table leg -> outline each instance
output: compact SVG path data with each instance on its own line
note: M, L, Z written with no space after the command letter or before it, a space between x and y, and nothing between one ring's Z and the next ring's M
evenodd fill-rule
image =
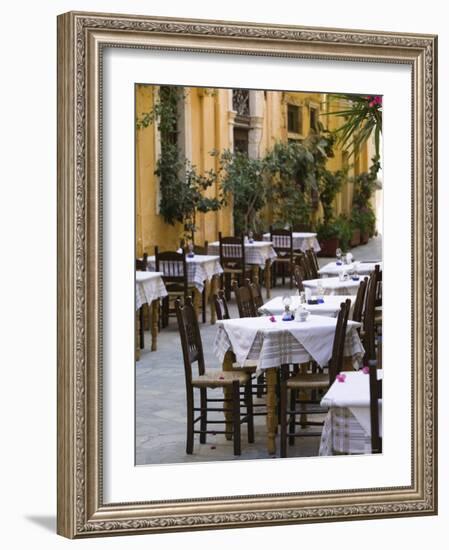
M277 427L276 398L277 368L270 368L265 370L267 389L266 401L267 405L267 449L269 454L273 456L276 452L276 443L275 439Z
M267 299L271 299L271 260L267 259L265 263L265 279L266 295Z
M157 344L159 313L159 299L157 299L152 301L151 308L151 334L152 338L151 351L157 351Z
M226 432L232 432L233 426L232 403L232 386L223 388L224 398L228 400L224 404L224 409L228 410L224 413L226 426ZM233 367L232 366L235 361L235 356L232 351L228 350L225 355L223 362L222 369L224 371L231 371ZM225 435L227 440L233 439L231 433Z
M216 320L216 314L215 307L213 299L214 294L218 292L218 276L214 275L213 275L210 282L209 289L209 294L208 298L210 305L210 316L211 320L210 321L211 324L215 324Z

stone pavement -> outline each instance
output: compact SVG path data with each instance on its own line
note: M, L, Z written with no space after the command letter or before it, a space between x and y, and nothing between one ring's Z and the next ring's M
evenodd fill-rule
M136 422L135 426L136 442L136 465L154 464L271 458L266 449L266 440L265 417L255 417L255 443L248 445L246 427L242 425L242 454L239 458L233 455L232 441L226 441L223 435L208 435L206 444L200 445L198 435L195 436L194 453L190 455L185 454L186 416L184 371L181 345L175 318L170 318L169 326L160 332L158 338L158 351L150 352L150 332L145 333L145 348L141 354L141 358L136 364ZM213 344L217 326L200 323L205 359L206 369L222 369L213 352ZM317 456L319 447L319 436L313 437L296 438L295 447L289 447L289 456ZM351 250L356 260L378 259L382 258L381 237L370 239L368 244L357 247ZM272 296L282 295L289 291L287 279L284 289L278 286L272 290ZM209 397L222 397L221 389L208 390ZM239 316L233 299L230 304L231 317ZM320 257L319 262L321 266L331 260ZM255 403L263 402L263 400L255 399ZM317 427L309 428L316 433ZM222 430L223 426L217 425L217 429Z

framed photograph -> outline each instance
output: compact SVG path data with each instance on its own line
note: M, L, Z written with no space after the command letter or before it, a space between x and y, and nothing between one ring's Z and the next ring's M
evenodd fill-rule
M437 154L437 36L427 35L72 12L58 16L58 533L69 538L437 514L437 310L436 158Z

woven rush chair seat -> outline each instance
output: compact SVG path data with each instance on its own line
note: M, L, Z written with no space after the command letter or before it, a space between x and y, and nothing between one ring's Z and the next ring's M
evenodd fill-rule
M328 373L308 373L306 374L297 374L287 380L287 388L290 389L324 389L322 388L328 389L330 380Z
M192 386L197 387L203 387L218 388L226 386L232 386L233 382L238 382L240 386L244 386L249 381L249 376L246 372L228 371L211 371L197 377L192 377Z

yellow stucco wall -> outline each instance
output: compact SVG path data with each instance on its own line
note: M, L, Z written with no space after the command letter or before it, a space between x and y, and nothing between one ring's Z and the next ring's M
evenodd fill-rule
M222 151L232 147L232 127L233 116L230 98L231 90L223 89L185 88L184 110L186 119L182 132L186 155L200 172L211 168L218 169L218 159L209 155L212 150ZM138 256L144 252L153 253L155 244L162 250L177 248L184 232L180 223L173 226L166 223L158 213L159 185L154 173L159 146L157 129L153 123L147 127L136 131L136 252ZM316 107L323 113L340 109L339 100L330 100L326 94L268 91L258 93L259 106L262 123L261 137L259 143L259 156L264 155L279 140L304 139L310 132L309 107ZM196 242L200 244L206 240L210 242L217 239L219 230L226 234L233 234L232 205L215 212L198 215L197 224ZM136 88L136 118L140 118L142 114L151 110L157 95L157 87L139 84ZM301 135L289 135L287 124L287 106L290 102L303 108L303 126ZM350 213L353 190L353 183L347 183L337 197L334 204L336 213ZM367 170L370 163L367 145L356 159L351 159L350 176ZM337 170L343 167L348 161L341 149L336 145L334 158L329 159L327 166L330 170ZM333 130L341 123L341 119L331 115L318 117L325 127ZM218 184L207 190L208 196L219 196ZM320 207L314 215L315 220L322 216ZM267 208L267 226L271 216Z

